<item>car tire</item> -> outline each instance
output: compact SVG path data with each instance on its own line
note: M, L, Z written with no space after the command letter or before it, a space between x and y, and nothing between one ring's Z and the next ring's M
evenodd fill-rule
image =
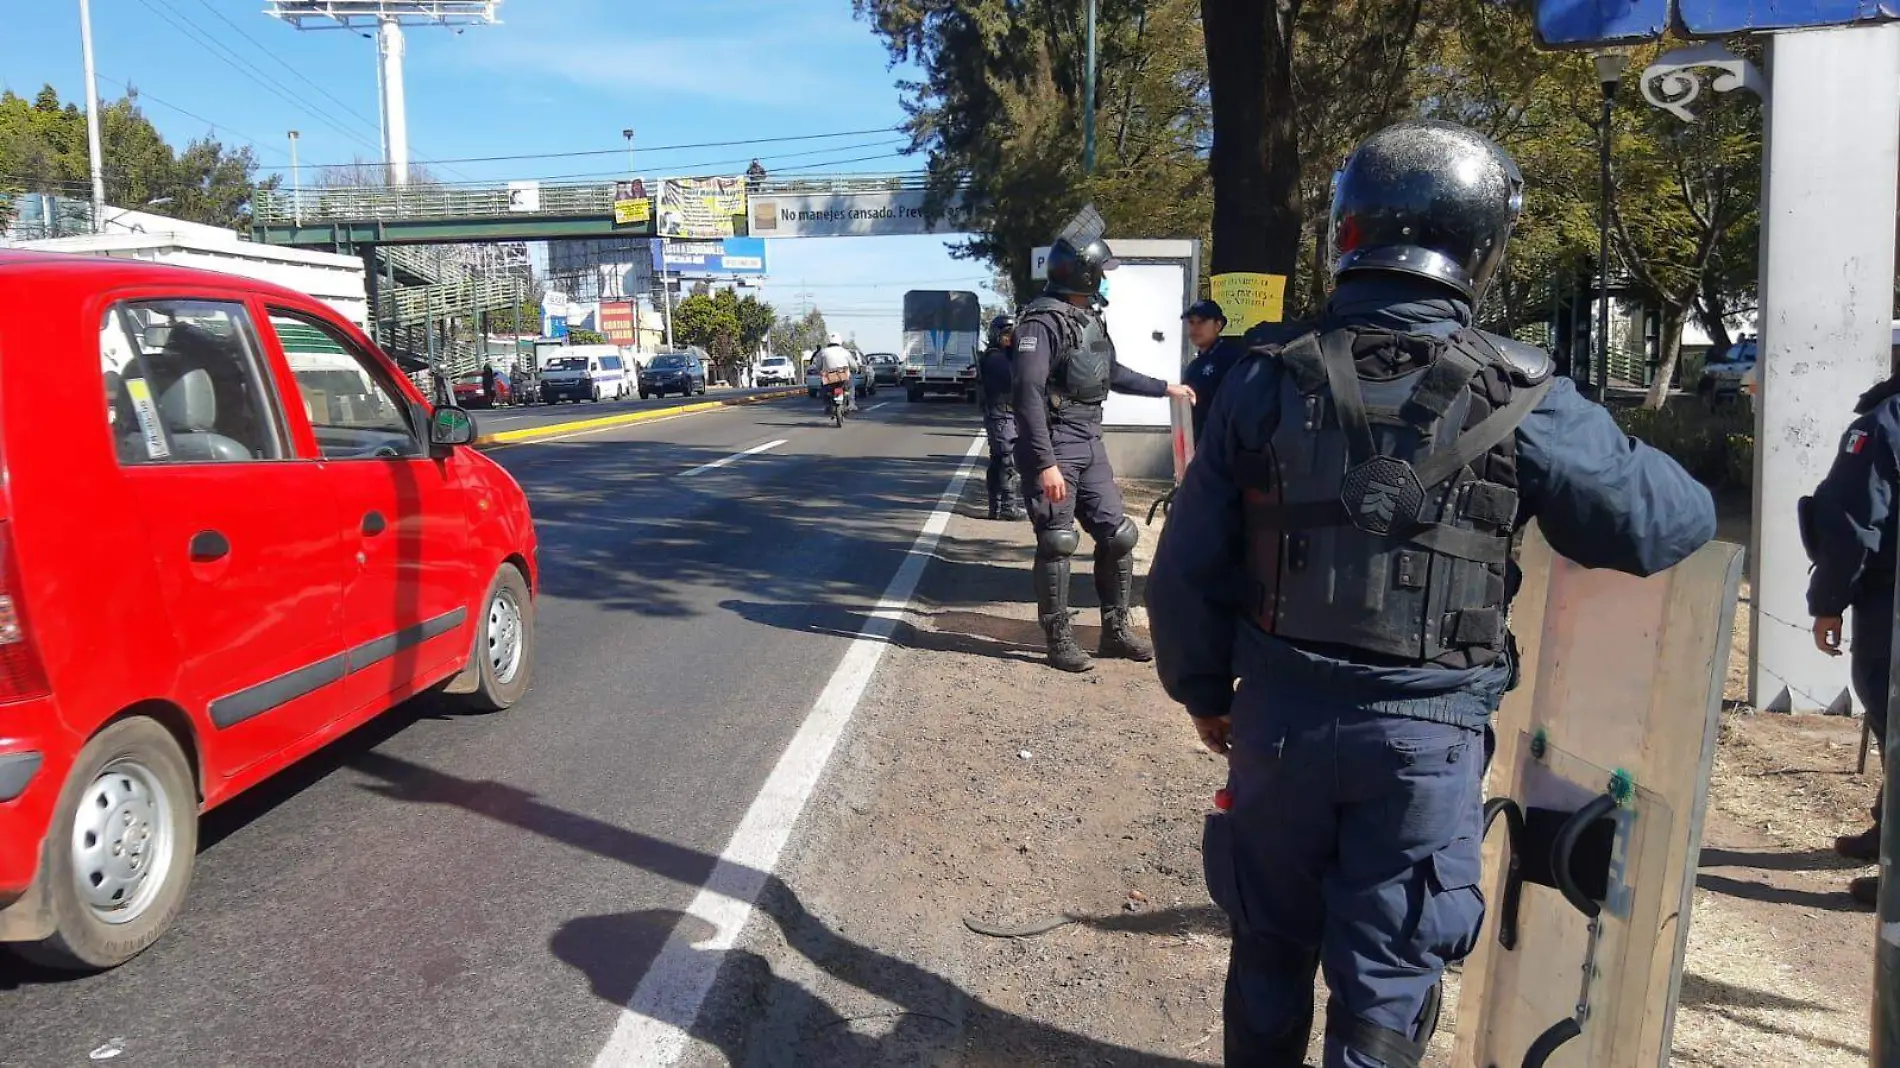
M170 731L154 720L140 716L120 720L103 729L80 752L60 794L42 855L41 878L48 880L47 898L55 925L54 935L42 941L9 947L22 958L55 969L86 972L107 970L126 962L156 942L170 926L182 906L194 868L198 833L198 790L189 761ZM144 899L131 919L107 920L98 904L82 899L77 872L86 859L77 841L83 833L93 840L103 870L126 862L111 862L108 847L152 850L130 894ZM79 826L80 821L98 810L107 813L96 832ZM92 873L95 887L103 885L98 871ZM117 817L121 812L132 823L122 824ZM107 874L116 884L124 878ZM148 883L155 871L159 882Z
M644 401L649 399L650 395L648 391L642 390L639 394L639 398Z
M472 654L478 658L476 688L464 698L469 707L486 713L507 710L519 701L530 685L535 648L535 607L525 577L513 563L502 564L484 596L482 610L475 620ZM508 648L509 621L512 616L514 645Z

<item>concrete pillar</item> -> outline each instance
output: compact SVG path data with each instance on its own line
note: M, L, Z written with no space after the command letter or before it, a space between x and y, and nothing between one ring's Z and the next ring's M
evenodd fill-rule
M1824 656L1814 648L1805 601L1808 568L1795 521L1796 499L1812 491L1834 459L1856 395L1888 374L1895 254L1896 173L1900 168L1900 24L1775 34L1770 38L1762 219L1760 363L1754 486L1751 704L1776 711L1846 710L1850 699L1846 661Z
M407 185L409 173L409 155L407 137L405 88L403 74L404 36L398 20L392 16L385 16L380 20L379 35L380 70L383 89L383 119L384 155L390 186Z

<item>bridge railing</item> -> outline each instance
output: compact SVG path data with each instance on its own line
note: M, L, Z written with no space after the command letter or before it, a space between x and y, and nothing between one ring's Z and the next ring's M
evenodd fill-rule
M252 205L256 222L267 225L300 221L304 224L372 220L587 216L612 214L615 187L613 182L543 182L538 185L538 202L534 210L523 209L505 182L490 186L433 185L350 187L298 190L258 190ZM750 192L757 195L841 195L923 189L926 176L915 172L903 174L840 174L769 178L747 184ZM648 188L657 192L659 182L650 182Z

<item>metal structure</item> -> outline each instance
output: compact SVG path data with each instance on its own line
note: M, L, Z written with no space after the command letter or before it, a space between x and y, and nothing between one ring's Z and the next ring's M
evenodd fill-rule
M253 237L261 242L349 250L361 245L535 240L586 237L651 236L651 223L621 225L614 222L615 182L539 183L537 203L526 209L505 182L479 186L360 187L306 190L300 195L279 190L259 190L254 203ZM808 194L839 195L924 190L926 176L912 173L897 175L827 175L762 179L752 192L759 196Z
M1606 400L1609 379L1610 241L1612 118L1615 94L1628 58L1618 53L1605 53L1597 56L1594 63L1602 95L1599 135L1600 191L1598 284L1598 335L1596 339L1596 358L1593 362L1596 398L1600 404Z
M379 89L384 157L390 186L406 186L410 175L403 66L405 26L437 26L455 28L496 23L500 0L270 0L269 14L293 25L298 29L376 29L379 51Z

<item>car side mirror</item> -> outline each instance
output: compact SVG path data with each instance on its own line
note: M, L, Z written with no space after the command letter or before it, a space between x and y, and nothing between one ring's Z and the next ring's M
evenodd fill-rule
M466 446L473 444L476 438L476 430L473 418L465 409L452 405L447 405L436 408L430 421L430 441L433 446L446 447Z

